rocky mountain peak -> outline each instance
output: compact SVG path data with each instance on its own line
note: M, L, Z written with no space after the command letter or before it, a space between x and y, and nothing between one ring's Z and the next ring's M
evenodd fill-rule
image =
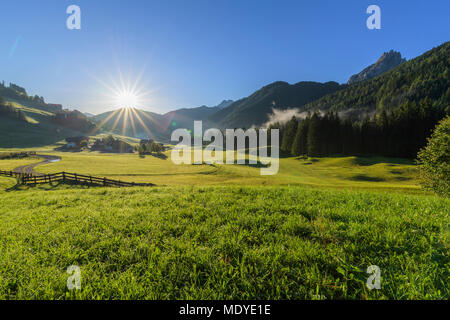
M348 84L352 84L367 80L379 76L384 73L392 69L405 62L406 62L406 58L402 58L401 53L393 50L384 53L376 62L359 73L354 75L349 78Z
M226 108L227 107L233 103L235 101L231 100L223 100L220 104L216 106L217 108L222 109Z

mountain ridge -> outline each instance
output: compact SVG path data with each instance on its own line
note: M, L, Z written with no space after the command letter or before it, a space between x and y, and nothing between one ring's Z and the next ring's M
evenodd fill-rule
M357 74L351 76L347 83L349 85L368 80L381 75L386 72L390 70L407 61L405 58L402 58L401 53L393 50L388 51L390 52L385 52L375 63L367 67Z
M145 138L160 139L166 141L170 135L171 131L180 128L193 129L194 120L202 120L205 127L214 127L216 124L209 120L208 117L218 111L221 110L234 101L231 100L223 100L218 106L209 107L204 105L199 107L191 108L182 108L167 112L163 114L133 108L129 109L121 109L105 112L90 118L108 130L117 130L123 134L129 134L134 137ZM134 123L134 127L125 125L121 119L126 117L129 118L131 123Z
M431 49L421 55L402 64L392 69L377 77L351 85L346 85L343 89L309 103L304 108L304 110L319 110L323 111L330 110L334 111L353 110L360 110L364 109L374 111L378 109L384 109L389 110L398 107L407 102L419 102L425 98L429 98L435 106L450 109L450 42L446 42L438 46Z
M276 81L265 86L256 91L249 96L236 101L227 107L217 112L208 119L218 124L220 128L248 127L261 125L266 122L273 108L284 109L300 107L325 95L339 90L342 86L336 82L331 81L323 83L311 81L303 81L292 84L282 81Z

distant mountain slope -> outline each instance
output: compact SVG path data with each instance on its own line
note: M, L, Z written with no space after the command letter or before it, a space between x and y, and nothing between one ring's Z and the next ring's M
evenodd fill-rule
M348 84L352 84L360 82L371 79L380 75L392 69L405 62L406 62L406 59L402 58L401 54L398 52L392 50L384 53L377 61L377 62L366 68L359 73L354 75L349 79Z
M196 108L184 108L169 112L163 115L164 121L167 127L176 128L184 128L193 129L193 122L200 119L205 127L209 127L214 126L214 123L209 120L209 117L220 110L222 109L218 106L214 107L201 106Z
M85 135L93 130L96 126L87 117L80 112L76 111L62 110L62 108L47 108L48 104L42 104L43 98L31 98L26 95L26 90L13 84L8 88L0 84L3 94L6 90L8 98L4 99L0 95L0 147L8 148L13 147L17 148L24 147L35 147L53 144L70 136L76 136ZM23 101L23 103L16 102L19 100ZM57 110L54 112L47 111L50 110ZM15 92L11 94L11 89ZM15 99L11 99L12 94Z
M273 108L279 109L298 108L325 95L332 93L342 88L342 86L335 82L320 83L316 82L300 82L292 85L286 82L279 81L265 86L248 97L237 101L233 103L229 106L213 114L209 119L211 122L216 123L222 128L227 128L242 127L248 128L254 125L260 125L264 123L268 120L268 115L271 114Z
M223 100L220 104L216 106L217 108L222 109L226 108L227 107L233 103L235 101L231 100Z
M132 108L127 109L123 108L103 113L90 118L97 123L97 131L99 132L103 130L114 132L123 135L140 138L145 138L149 137L155 139L161 138L161 133L165 131L164 127L165 123L164 118L159 114Z
M232 100L224 100L222 103L214 107L203 106L195 108L185 108L179 109L163 114L155 113L132 108L130 109L121 109L107 112L91 117L98 125L100 129L109 130L125 135L134 137L143 138L149 137L157 140L168 141L173 130L180 128L193 129L194 120L202 120L205 128L215 126L215 124L209 120L209 116L215 113L225 106L230 104Z
M426 98L430 99L435 107L445 108L450 109L450 42L446 42L440 46L433 49L414 59L404 63L392 70L385 73L379 77L346 87L345 89L341 90L310 103L304 108L308 109L333 110L338 111L351 109L370 110L374 110L378 108L393 109L407 102L419 102Z

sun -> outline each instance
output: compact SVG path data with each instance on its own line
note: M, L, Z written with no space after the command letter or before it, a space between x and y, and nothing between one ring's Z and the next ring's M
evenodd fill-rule
M143 68L133 82L131 76L124 77L119 67L117 77L109 75L109 81L105 81L98 77L88 72L89 75L106 89L103 93L105 99L100 102L115 109L94 128L90 134L94 135L108 123L113 121L112 126L108 126L107 130L114 133L118 125L122 124L122 135L128 134L131 127L133 136L137 137L137 134L142 134L143 129L149 138L155 137L142 118L146 118L153 123L157 123L156 119L142 110L142 108L148 107L150 100L148 96L153 93L158 89L145 90L146 84L139 84L143 75L144 70Z
M135 108L139 103L138 95L135 93L131 91L128 90L124 90L117 93L115 101L117 107L124 108Z

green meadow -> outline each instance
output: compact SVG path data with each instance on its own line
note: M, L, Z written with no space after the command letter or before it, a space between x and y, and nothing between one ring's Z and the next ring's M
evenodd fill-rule
M30 165L41 161L40 158L36 157L26 157L28 158L18 159L4 159L0 160L0 170L7 171L11 171L20 166Z
M64 171L110 178L130 182L150 182L159 186L194 185L301 185L319 187L336 188L391 190L404 190L408 192L420 191L416 177L417 172L413 162L405 159L373 158L344 157L332 158L281 158L278 174L271 176L261 176L259 166L218 164L212 165L176 165L170 160L171 151L164 153L164 157L149 156L141 157L135 154L105 154L94 152L69 153L59 152L46 153L61 157L61 161L39 167L39 172L46 173L52 173Z
M37 167L37 171L44 173L66 171L137 182L154 182L156 187L124 188L110 188L67 185L15 186L15 179L0 178L0 299L11 299L448 299L449 261L448 227L450 200L426 193L419 188L414 163L403 159L345 157L327 158L280 158L280 172L274 176L261 176L258 167L247 165L174 165L170 159L170 152L166 153L167 158L129 154L46 152L61 157L61 161ZM67 268L70 264L81 267L81 290L67 290ZM381 272L381 290L369 290L366 285L367 267L377 265ZM38 161L34 159L0 160L0 168L9 169Z

